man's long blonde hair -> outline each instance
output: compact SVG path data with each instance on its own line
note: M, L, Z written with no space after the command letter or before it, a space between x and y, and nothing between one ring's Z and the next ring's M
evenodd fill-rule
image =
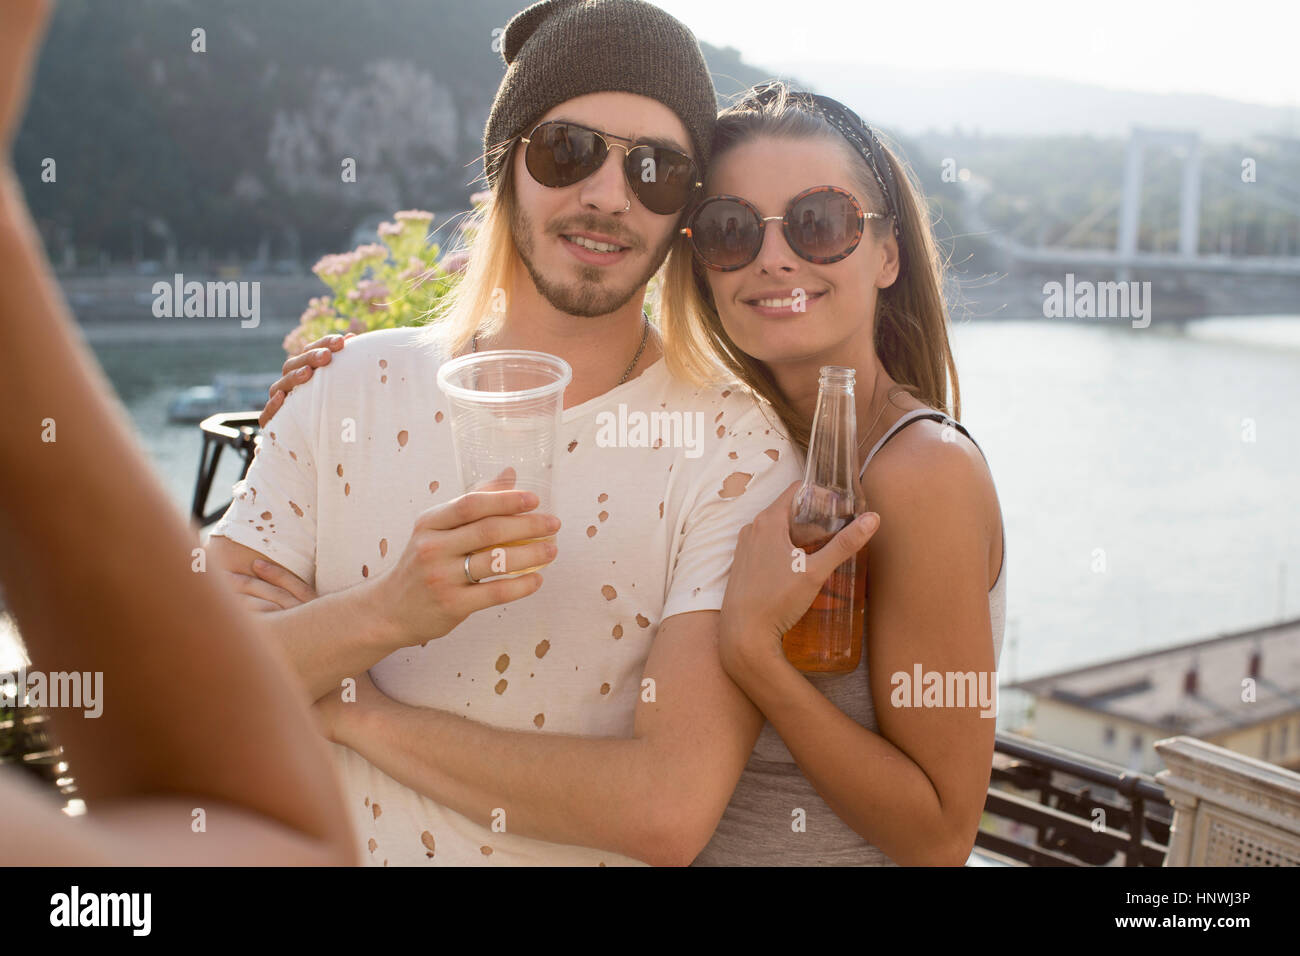
M504 319L505 296L522 264L514 242L511 223L516 199L514 184L513 160L515 140L497 148L504 154L501 175L490 199L463 220L461 228L473 237L464 273L455 286L440 299L431 317L430 328L443 336L450 354L458 354L469 347L475 333L490 335L497 330Z

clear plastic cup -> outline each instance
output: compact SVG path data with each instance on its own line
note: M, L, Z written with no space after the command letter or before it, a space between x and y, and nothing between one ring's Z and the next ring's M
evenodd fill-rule
M531 491L538 495L537 513L551 513L554 463L565 389L572 375L569 363L551 354L524 350L488 350L469 354L444 363L437 372L437 383L448 400L454 450L463 491L510 488ZM526 542L503 542L500 548ZM509 572L516 576L533 569Z

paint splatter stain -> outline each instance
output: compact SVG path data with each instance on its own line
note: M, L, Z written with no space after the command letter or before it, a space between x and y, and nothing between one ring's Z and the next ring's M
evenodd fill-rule
M753 477L751 473L734 472L724 479L722 486L718 491L719 496L725 499L738 497L745 492L748 483Z
M567 447L567 451L571 453L576 448L578 443L577 440L572 440Z
M368 578L368 566L363 564L362 569L362 573L363 577Z
M604 522L609 516L608 512L603 510L598 514L598 518L600 522Z
M341 463L336 466L336 472L339 477L343 477L343 467Z
M510 661L509 655L503 653L497 660L495 666L498 673L503 673L508 668Z
M421 833L420 838L422 844L426 849L426 858L434 858L436 850L435 837L427 830Z
M444 417L443 412L439 411L435 413L435 422L440 424Z
M407 430L400 430L397 436L397 441L400 447L404 447L409 439L409 434Z
M774 461L779 460L779 450L775 449L767 449L764 453L770 457Z
M604 503L609 497L607 493L601 493L598 497L598 503Z
M436 493L440 483L436 481L429 482L429 489L430 493Z
M274 432L272 431L273 432L269 432L270 437L273 442L276 440L276 436Z
M724 412L719 412L717 416L716 415L714 421L716 422L720 420L723 416Z
M386 369L388 366L387 360L381 359L380 358L379 363L380 368Z
M346 496L350 494L350 483L345 483L344 494Z
M589 538L594 537L597 532L597 529L595 525L589 525L586 530L586 533Z
M297 517L303 517L303 510L291 500L289 503L291 508Z
M658 506L659 516L661 520L664 516L664 501L660 501Z
M612 636L616 639L620 639L623 635L623 628L621 624L616 624L612 630Z
M639 627L644 628L648 627L650 623L649 619L638 612L635 617L637 623Z
M726 430L724 425L719 425L716 431L717 438L722 438Z
M387 380L387 375L382 375L380 380L382 384L386 384Z
M506 679L503 678L498 681L494 688L495 692L499 695L503 694L507 688L508 684Z
M730 459L734 460L738 458L738 453L734 451L730 451L728 455Z
M371 806L373 817L374 819L378 819L382 812L379 802L374 802Z
M485 856L489 856L493 853L493 849L490 846L484 845L480 849L482 854Z
M731 390L727 389L729 390L724 390L720 395L724 398L728 397L731 393Z
M606 682L601 684L600 691L600 695L607 695L611 689L610 684Z
M381 558L386 556L388 548L388 543L385 537L380 539L379 546L379 551Z
M264 511L266 512L261 513L260 517L265 520L268 520L272 518L272 513L268 511Z
M601 589L602 594L606 600L614 600L617 595L615 588L609 585L604 585Z
M540 659L544 657L550 648L550 641L544 639L535 647L535 656Z
M297 461L297 457L295 453L291 450L288 453L292 460Z
M373 837L368 840L368 845L369 851L373 854L377 847L377 842Z
M260 531L264 530L264 526L257 526L256 525L255 530Z
M545 720L544 713L537 713L533 719L535 725L539 730L543 727Z

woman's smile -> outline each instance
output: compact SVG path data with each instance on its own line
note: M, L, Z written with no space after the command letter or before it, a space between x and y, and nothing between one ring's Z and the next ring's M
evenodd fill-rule
M801 287L759 291L744 297L740 300L755 312L766 317L785 317L806 312L828 295L826 290L811 292Z

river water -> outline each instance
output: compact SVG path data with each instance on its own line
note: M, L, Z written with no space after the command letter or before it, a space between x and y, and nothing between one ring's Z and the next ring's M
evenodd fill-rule
M964 422L986 453L998 488L1007 532L1008 628L1001 669L1004 682L1255 626L1300 614L1300 341L1300 316L1271 318L1224 318L1135 330L1127 323L1081 325L1047 320L973 322L954 328L954 344L962 389ZM199 344L193 340L101 342L92 346L132 418L141 440L178 508L188 512L201 444L197 426L167 424L166 405L181 387L207 383L215 372L265 372L270 382L283 358L276 339L226 337ZM213 490L212 505L227 498L236 473L232 469ZM0 666L16 666L15 651L0 640Z

